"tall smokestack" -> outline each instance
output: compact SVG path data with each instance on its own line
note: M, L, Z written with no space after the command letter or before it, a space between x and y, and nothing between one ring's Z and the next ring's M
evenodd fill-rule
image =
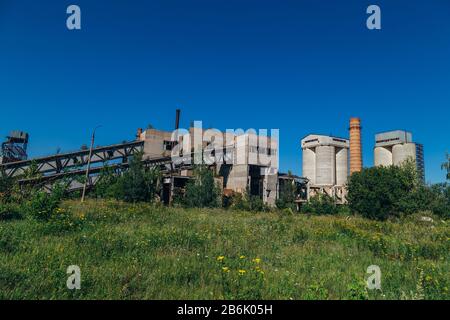
M175 128L176 130L179 129L180 113L181 112L180 109L176 109L176 115Z
M360 118L351 118L350 121L349 133L350 137L350 176L354 172L360 172L362 169L362 157L361 134L361 125Z

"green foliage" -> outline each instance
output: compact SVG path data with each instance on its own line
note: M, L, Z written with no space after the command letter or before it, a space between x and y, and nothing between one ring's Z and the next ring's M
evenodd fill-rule
M0 221L5 220L19 219L22 218L21 209L19 205L12 203L5 203L7 204L0 203Z
M118 182L120 178L107 164L102 169L100 173L98 182L95 185L93 192L94 196L98 198L119 198L117 188L118 190Z
M253 300L262 299L262 293L265 283L264 272L260 257L251 259L243 255L236 257L231 257L219 256L216 258L217 262L217 273L220 273L220 278L223 297L226 299L251 299Z
M318 194L310 198L311 199L307 203L302 206L301 211L304 213L316 215L328 215L337 214L338 210L335 202L333 198L325 194Z
M110 199L87 200L83 204L78 201L63 201L60 206L71 219L63 220L52 219L47 222L37 222L31 219L0 221L0 299L233 299L397 299L401 298L448 299L450 286L449 269L450 250L448 240L449 228L448 221L436 219L432 222L420 221L421 215L412 215L387 221L373 221L357 216L346 219L340 216L307 216L299 214L280 216L278 212L253 213L212 208L197 209L166 207L148 203L127 203ZM369 264L380 265L382 272L382 290L365 290L366 269ZM67 265L78 264L82 271L82 290L67 290L65 283ZM70 227L71 232L59 232Z
M370 298L369 297L365 281L364 281L360 279L359 281L357 280L352 281L348 286L348 298L352 300L367 300Z
M297 210L297 206L295 202L296 198L296 187L293 181L291 183L290 181L286 181L282 186L279 191L279 197L276 201L276 204L277 208L282 209L290 209L294 211L295 211Z
M353 213L358 213L368 218L373 219L384 220L390 217L398 217L402 214L412 214L420 211L431 210L434 214L448 217L450 211L449 190L446 184L427 186L420 183L417 175L417 171L413 162L406 162L403 166L396 166L365 168L360 173L355 173L350 177L348 185L348 195L349 207Z
M199 208L208 207L210 208L217 207L221 204L220 191L214 180L213 172L205 166L198 166L194 169L193 176L194 178L187 183L184 197L183 202L186 207L197 207Z
M445 170L446 172L446 179L449 180L450 180L450 155L448 152L446 155L446 160L441 166L442 170Z
M12 196L12 192L14 185L14 180L6 175L4 172L0 171L0 203L7 203L11 201Z
M230 202L231 202L231 208L236 210L256 212L266 212L271 210L263 201L260 196L250 195L249 189L245 191L247 192L243 193L235 193L232 198Z
M160 172L158 168L154 168L146 169L142 162L142 154L137 154L131 158L129 169L122 175L118 181L117 192L118 198L128 202L134 202L145 201L150 202L154 201L160 185Z
M32 194L29 200L25 203L24 208L25 213L28 217L38 221L49 221L57 212L59 208L62 198L63 194L63 189L56 186L51 194L43 191L38 191Z
M328 290L324 287L324 282L320 283L314 282L314 283L308 286L304 296L302 298L306 300L325 300L328 298L329 294Z
M376 167L369 168L365 168L360 172L356 172L350 176L348 184L348 194L347 198L351 212L362 214L366 218L384 220L391 216L398 216L406 211L410 211L411 207L409 202L412 193L417 191L419 185L415 168L409 164L402 166Z
M99 198L113 198L127 202L153 202L160 190L160 184L161 174L159 168L145 168L142 162L142 152L133 156L130 160L130 164L129 169L120 176L116 175L112 170L112 169L106 166L101 172L99 180L94 189L94 195Z

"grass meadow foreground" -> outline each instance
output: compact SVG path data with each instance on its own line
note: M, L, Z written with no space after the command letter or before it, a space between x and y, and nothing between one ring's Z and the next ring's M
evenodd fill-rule
M55 222L41 222L25 218L0 221L0 299L449 299L449 277L450 229L447 222L436 218L432 221L423 221L416 215L397 221L376 222L357 217L329 216L308 216L300 214L268 213L255 213L216 209L194 209L168 208L145 204L126 204L115 201L89 201L82 204L72 201L64 202L60 214L66 217ZM366 290L367 268L370 264L381 267L381 290ZM78 265L81 270L81 290L67 290L67 267L71 265Z

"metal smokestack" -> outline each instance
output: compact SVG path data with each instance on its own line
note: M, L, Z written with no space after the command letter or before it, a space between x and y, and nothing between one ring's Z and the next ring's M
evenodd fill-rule
M179 129L180 114L181 110L180 109L176 109L176 115L175 128L176 130Z
M361 123L360 118L351 118L350 121L349 133L350 139L350 176L354 172L360 172L362 169L362 156L361 133Z

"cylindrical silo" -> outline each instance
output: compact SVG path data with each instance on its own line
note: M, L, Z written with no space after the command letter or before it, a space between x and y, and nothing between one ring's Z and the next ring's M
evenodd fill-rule
M317 146L316 149L316 185L334 185L335 165L335 148L332 146Z
M354 172L358 172L362 170L362 156L361 133L361 123L359 118L351 118L350 121L349 133L350 137L350 175Z
M410 158L415 161L416 159L416 145L413 143L406 143L404 144L398 144L393 146L392 152L393 164L395 165L399 165L409 158Z
M302 175L307 178L308 178L311 184L315 184L316 168L316 155L314 149L309 148L305 148L303 149L302 170Z
M374 152L374 165L377 166L389 166L393 164L393 157L391 149L390 149L383 147L375 147Z
M336 148L336 185L342 186L342 185L346 184L348 175L348 149L346 148Z

